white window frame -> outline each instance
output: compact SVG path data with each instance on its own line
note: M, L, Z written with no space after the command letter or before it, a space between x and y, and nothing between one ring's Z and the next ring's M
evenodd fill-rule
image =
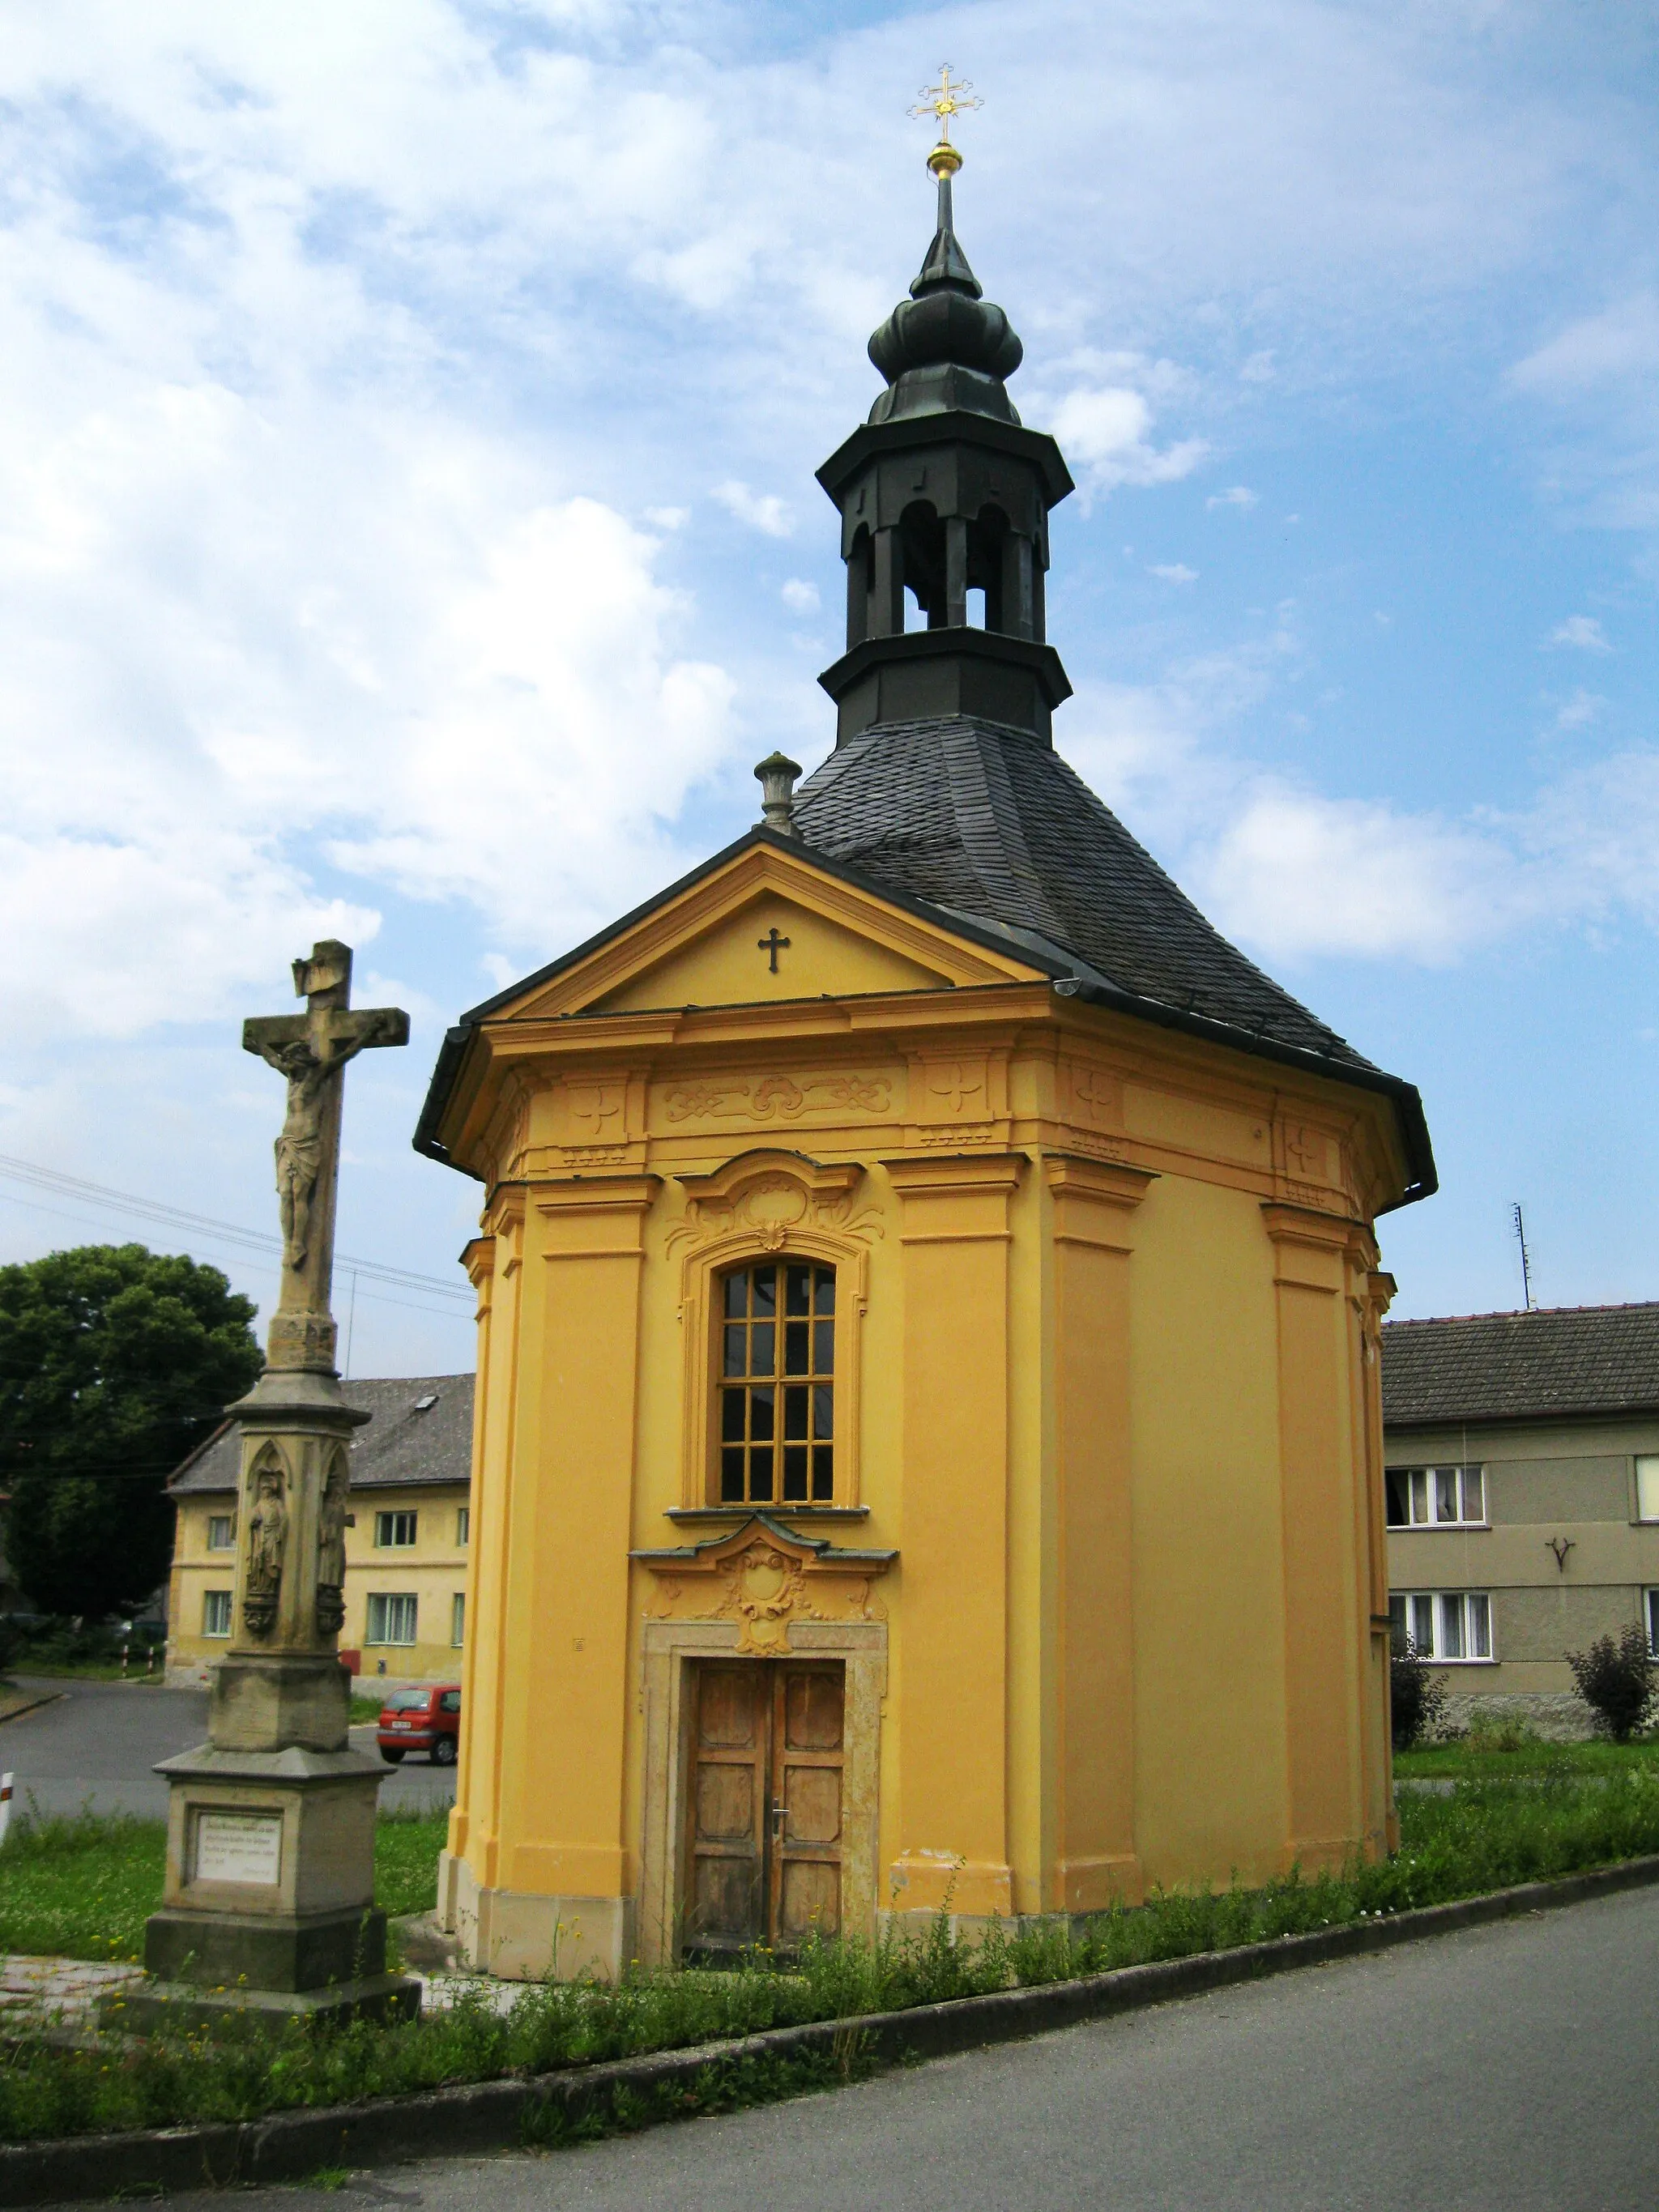
M470 1504L456 1508L456 1543L459 1548L470 1545Z
M1422 1529L1485 1528L1490 1525L1484 1463L1390 1466L1386 1477L1405 1477L1407 1485L1408 1520L1402 1522L1388 1521L1390 1533L1416 1532ZM1442 1512L1449 1491L1456 1510L1451 1513ZM1468 1509L1473 1502L1480 1509L1472 1514Z
M418 1510L414 1509L388 1509L376 1511L374 1528L374 1545L376 1548L398 1549L415 1549L418 1542ZM407 1533L403 1532L406 1522Z
M1491 1593L1475 1590L1411 1590L1390 1592L1390 1622L1398 1625L1402 1620L1407 1634L1419 1657L1437 1666L1485 1666L1497 1663ZM1471 1648L1483 1639L1486 1648L1483 1652Z
M1637 1495L1637 1519L1642 1522L1659 1522L1659 1454L1639 1454L1633 1456Z
M418 1641L418 1596L416 1593L398 1592L394 1593L372 1593L368 1596L366 1645L392 1648L410 1648ZM391 1632L406 1626L407 1633Z
M202 1634L204 1638L229 1638L232 1628L232 1590L205 1590L203 1595L203 1618ZM223 1626L214 1625L221 1620Z
M465 1637L465 1592L455 1592L452 1598L451 1647L458 1649L463 1647Z
M235 1547L235 1514L208 1516L205 1549L210 1553L232 1552Z

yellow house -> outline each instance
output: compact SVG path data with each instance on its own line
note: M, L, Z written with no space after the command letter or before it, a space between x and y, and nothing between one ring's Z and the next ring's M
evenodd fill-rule
M1434 1188L1418 1094L1370 1065L1221 939L1052 749L1050 718L1070 689L1043 625L1048 511L1072 487L1054 441L1020 425L1005 390L1020 343L981 292L951 229L946 165L939 231L912 294L871 343L889 389L819 477L842 515L848 648L822 680L838 707L836 749L796 794L792 763L763 763L767 820L612 928L465 1016L447 1037L416 1143L484 1185L481 1232L465 1256L479 1295L478 1391L463 1753L438 1909L475 1963L508 1975L560 1974L799 1942L811 1927L872 1935L884 1914L1088 1913L1157 1885L1257 1878L1385 1850L1391 1823L1378 1329L1389 1291L1372 1234L1376 1215Z
M470 1479L475 1379L469 1374L425 1378L349 1381L342 1385L346 1404L374 1418L353 1435L342 1656L365 1683L453 1680L459 1672L465 1623L465 1579L470 1547ZM228 1650L234 1586L240 1447L237 1425L228 1422L179 1468L169 1486L178 1512L169 1590L167 1680L173 1686L206 1686L210 1667Z

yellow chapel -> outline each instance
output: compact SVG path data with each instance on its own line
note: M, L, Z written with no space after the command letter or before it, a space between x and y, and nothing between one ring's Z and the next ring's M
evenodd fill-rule
M464 1255L479 1297L463 1747L438 1911L473 1964L506 1976L576 1975L876 1932L887 1915L1083 1915L1165 1887L1313 1870L1389 1848L1391 1796L1378 1331L1389 1294L1373 1223L1436 1185L1419 1094L1360 1055L1222 939L1053 749L1051 719L1071 690L1045 623L1049 513L1073 487L1055 441L1022 424L1006 389L1022 345L975 279L952 228L953 149L938 148L939 226L919 276L869 346L886 389L818 476L842 521L848 648L821 678L837 713L835 750L805 782L780 755L762 764L765 819L634 914L464 1017L447 1035L415 1142L484 1187L480 1233Z

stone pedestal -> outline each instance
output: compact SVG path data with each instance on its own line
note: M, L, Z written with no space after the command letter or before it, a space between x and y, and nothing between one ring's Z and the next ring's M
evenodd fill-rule
M171 1790L167 1881L161 1906L146 1925L145 1964L154 1981L120 2001L118 2024L129 2028L188 2025L202 2019L242 2014L258 2020L356 2014L413 2017L418 2009L417 1985L386 1972L386 1917L374 1904L373 1832L381 1771L374 1760L348 1749L320 1753L290 1746L278 1752L236 1752L210 1745L162 1763Z

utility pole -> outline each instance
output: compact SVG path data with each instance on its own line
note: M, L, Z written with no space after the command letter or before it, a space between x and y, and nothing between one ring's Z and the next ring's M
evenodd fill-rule
M1519 1243L1522 1272L1525 1310L1529 1312L1534 1309L1531 1290L1529 1255L1525 1235L1523 1213L1521 1203L1516 1202L1511 1209L1514 1231Z

